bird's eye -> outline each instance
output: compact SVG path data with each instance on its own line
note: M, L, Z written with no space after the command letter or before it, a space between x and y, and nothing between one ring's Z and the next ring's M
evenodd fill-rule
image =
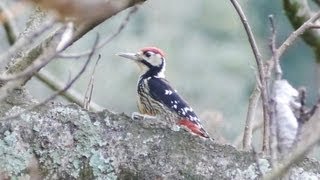
M145 54L145 56L149 58L150 56L151 58L151 54L152 53L148 52L143 53Z

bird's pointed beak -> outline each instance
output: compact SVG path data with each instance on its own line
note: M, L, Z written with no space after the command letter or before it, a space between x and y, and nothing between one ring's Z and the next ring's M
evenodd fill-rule
M140 60L139 59L139 57L137 53L117 53L116 55L121 57L136 61Z

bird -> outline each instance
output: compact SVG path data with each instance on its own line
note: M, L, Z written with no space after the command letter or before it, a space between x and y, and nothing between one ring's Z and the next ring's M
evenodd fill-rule
M164 52L160 49L156 47L145 47L134 53L119 53L115 55L131 60L139 66L140 72L140 76L138 80L137 87L138 100L137 103L139 111L142 116L161 117L165 119L169 124L181 127L193 134L202 137L206 139L210 137L201 124L200 120L188 103L184 100L165 78L166 61Z

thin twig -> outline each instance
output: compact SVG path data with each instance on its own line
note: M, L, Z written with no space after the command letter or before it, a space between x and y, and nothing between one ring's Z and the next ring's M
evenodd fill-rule
M88 86L85 93L84 101L83 105L84 109L85 109L89 110L90 108L91 101L94 85L94 74L97 66L101 57L100 53L99 56L93 68L90 79L88 85Z
M299 101L301 105L301 107L299 109L299 115L297 119L299 123L300 124L302 125L308 121L315 113L318 108L319 108L320 104L320 97L317 101L315 105L310 109L306 106L306 89L303 87L299 89Z
M271 166L274 167L277 162L277 143L278 145L277 138L277 124L275 120L275 101L271 100L270 102L270 106L272 110L269 111L270 123L270 137L269 141L270 141L269 145L271 158ZM268 16L269 19L271 32L271 36L269 45L272 55L272 59L276 65L275 68L275 79L277 80L281 80L282 76L282 71L280 65L279 59L276 59L276 52L277 54L276 47L276 31L273 14ZM267 75L267 85L271 84L270 80L271 74Z
M272 60L274 61L275 65L275 80L281 80L282 78L282 70L280 65L280 61L277 55L276 42L276 30L275 26L274 19L273 15L269 15L268 17L270 22L271 31L271 35L270 44L269 44L272 54Z
M6 82L15 80L20 79L28 79L46 65L54 58L55 58L60 51L56 51L56 44L55 47L50 47L46 48L42 54L27 67L19 72L13 73L6 73L0 76L0 82ZM61 37L64 32L65 27L60 27L55 33L55 38L60 38L59 41L61 41ZM63 46L61 49L68 47L72 40L70 37L69 41L65 42Z
M278 124L275 119L276 111L276 102L271 97L270 104L271 109L270 114L270 155L271 157L270 164L273 169L277 164L278 162L278 135L277 126Z
M49 72L45 70L43 70L34 75L36 78L45 84L46 84L46 86L55 91L59 91L65 87L64 83ZM76 103L78 105L82 107L83 105L83 95L78 92L72 88L70 88L66 91L61 93L60 95L64 98L70 102ZM100 111L104 109L104 108L94 102L91 101L89 108L94 111Z
M310 26L310 28L315 29L319 29L320 27L320 25L314 24Z
M49 72L45 70L42 70L42 71L35 74L35 77L46 85L46 86L55 91L60 91L65 86L63 82L59 81L56 77ZM66 91L61 93L60 95L64 97L65 99L69 101L77 104L82 107L82 99L83 99L82 95L78 93L78 92L71 88L70 88ZM15 29L14 24L13 19L12 19L8 17L2 17L6 19L5 23L6 23L8 27L5 30L7 36L11 36L10 39L15 40L13 41L9 41L9 45L13 45L18 35L16 30L15 32L14 30ZM103 109L104 108L100 106L94 102L91 101L90 105L89 103L89 108L94 111L99 111ZM8 13L4 13L3 16L8 15L11 13L9 11Z
M298 115L296 115L298 123L298 127L295 139L292 147L296 147L299 141L302 134L302 128L306 120L304 117L304 116L306 113L306 108L307 110L306 103L306 88L304 87L300 87L298 91L299 91L299 102L301 106L300 106L299 110Z
M61 49L64 49L80 38L89 31L96 26L112 16L117 13L125 9L141 2L145 2L142 0L127 0L128 3L122 3L115 9L113 9L115 4L118 4L116 0L115 0L102 4L110 11L106 10L102 15L100 18L92 20L93 21L87 21L79 24L75 29L76 29L72 37L68 43L67 42L64 48ZM22 78L23 73L20 72L17 76L11 75L13 76L8 75L10 76L5 75L2 79L6 81L8 80L18 78L16 77ZM29 74L31 71L26 70L28 69L23 69L24 73ZM39 49L39 45L37 47L32 50ZM46 41L47 41L51 42L49 37ZM37 57L40 54L36 54ZM37 66L40 68L43 66ZM51 57L52 53L50 53ZM50 36L53 37L55 36ZM43 44L42 42L41 45ZM30 67L29 70L31 69Z
M105 39L98 45L97 44L97 49L101 49L103 47L119 35L126 26L127 25L129 21L131 16L136 13L138 9L138 5L134 5L136 6L133 6L126 17L120 25L116 32L114 33L110 36ZM78 53L62 54L62 53L58 55L59 57L64 58L78 58L83 56L87 56L90 52L90 50L85 50L84 52Z
M307 121L314 115L316 111L320 106L320 97L317 101L317 102L310 110L305 113L305 115L304 120Z
M64 88L59 91L58 91L43 101L22 111L16 114L6 117L0 119L0 122L3 122L9 120L14 119L27 112L33 110L33 109L41 106L47 103L51 100L55 98L59 95L64 92L71 87L76 80L81 76L86 69L95 51L95 49L99 39L99 36L97 35L96 39L93 46L91 54L88 57L84 65L74 78L69 82L68 82Z
M101 15L99 18L88 21L82 22L75 27L75 31L73 35L71 40L66 44L65 48L69 46L87 33L95 27L119 12L124 10L137 4L140 4L146 1L144 0L124 0L124 3L119 4L117 0L113 0L104 3L103 2L101 6L103 6L105 10ZM42 41L39 45L32 49L24 56L20 58L15 62L12 64L10 64L9 69L15 73L23 70L30 65L30 62L32 62L36 59L42 54L43 54L43 46L49 46L56 43L57 37L56 33L53 35L47 36L46 40ZM54 52L50 52L51 55ZM35 29L33 28L28 28L31 29ZM60 37L62 36L57 36Z
M304 118L303 117L303 116L306 112L306 89L305 87L301 87L300 89L299 87L299 101L301 105L301 107L299 109L299 117L297 119L299 123L300 124L304 124L306 122Z
M288 48L288 47L292 45L295 40L296 40L307 30L314 27L315 24L314 24L320 17L320 11L319 11L315 14L307 21L296 30L289 35L287 39L283 42L279 48L277 48L274 59L279 59ZM274 63L274 61L272 61L272 57L268 62L267 70L266 71L268 75L269 73L273 69Z
M4 19L3 24L4 29L7 35L8 42L12 45L16 40L18 36L19 33L18 32L16 25L12 24L14 23L13 18L13 14L7 8L2 1L1 3L0 1L0 13L3 19Z
M257 107L261 94L261 92L258 84L256 84L254 89L249 99L249 103L248 108L246 119L245 127L243 137L243 149L248 151L252 144L253 125Z
M266 153L270 152L269 151L269 133L270 135L269 128L270 130L269 125L270 121L269 116L269 100L267 91L265 74L264 65L261 57L262 57L257 45L253 34L251 28L245 15L240 5L237 1L238 0L230 0L233 5L235 8L239 16L247 34L256 62L258 71L259 73L259 78L261 85L261 93L263 109L264 124L263 141L263 146L262 150Z

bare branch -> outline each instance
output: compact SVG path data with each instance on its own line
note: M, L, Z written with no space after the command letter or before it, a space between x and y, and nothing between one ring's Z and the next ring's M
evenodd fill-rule
M271 97L270 104L271 109L270 114L270 155L271 157L270 164L273 169L276 164L277 164L278 160L278 148L277 150L278 144L278 138L277 123L275 119L276 119L276 103L274 99L272 98Z
M249 102L247 114L245 126L243 137L243 149L248 151L252 144L253 125L253 123L255 116L258 103L260 98L261 92L258 84L256 84L254 89L249 99Z
M317 13L313 15L310 19L301 25L298 29L291 33L288 37L281 45L276 51L275 56L274 58L276 59L280 59L280 58L283 54L288 48L290 46L299 38L305 31L311 28L316 24L314 24L320 17L320 11L317 12ZM271 72L272 68L273 70L274 63L271 58L268 62L267 71L267 72Z
M291 46L296 39L307 30L312 27L313 27L314 24L313 23L320 18L320 11L318 11L318 12L302 25L295 31L292 33L290 35L284 42L277 50L278 52L277 54L278 58L282 55L289 46Z
M101 49L103 47L119 35L126 26L127 25L129 21L131 16L135 13L136 13L138 9L138 5L135 5L129 12L125 19L124 20L120 25L117 31L110 36L103 40L97 47L97 49ZM90 50L86 50L83 52L79 53L63 54L59 54L59 57L64 58L78 58L84 56L86 56L90 54Z
M269 153L269 143L268 141L270 132L269 131L269 125L270 121L269 114L269 107L268 102L269 100L267 90L265 74L264 65L257 45L253 34L251 28L245 15L239 3L235 0L230 0L233 5L235 8L242 22L246 32L256 61L257 67L259 74L259 78L261 85L261 93L263 108L264 123L263 142L263 148L262 148L265 153Z
M273 100L272 96L269 104L271 108L269 112L270 122L270 140L269 138L270 144L269 144L271 159L271 163L270 163L272 167L277 163L277 152L278 154L277 147L278 143L277 138L277 123L275 118L276 108L275 110L276 104L277 103ZM275 80L281 80L282 78L282 71L280 65L279 59L276 59L276 52L277 54L276 45L276 31L273 14L268 16L270 22L270 26L271 34L269 45L272 55L272 61L276 64L275 73ZM271 84L270 80L271 74L271 72L266 72L268 73L267 78L267 84Z
M270 44L269 44L272 54L272 58L275 64L275 80L281 80L282 78L282 70L280 65L280 61L277 55L276 54L278 53L276 47L276 30L275 26L274 19L273 15L269 15L269 17L268 17L270 22L271 32Z
M315 105L310 109L306 106L306 89L303 87L299 89L299 101L301 105L301 107L299 109L299 114L297 119L300 125L302 125L308 121L315 113L318 108L319 108L320 104L320 97L317 101Z
M320 139L316 133L315 132L313 137L309 138L307 142L304 141L302 146L296 146L297 148L293 153L287 156L287 158L280 163L275 165L272 172L264 179L275 179L280 177L287 172L291 165L297 162L308 152L312 149L312 147L318 143ZM289 36L279 48L274 51L271 60L268 61L268 62L267 72L271 72L275 63L277 67L280 67L279 62L279 60L282 55L287 49L288 47L292 45L295 40L306 31L311 28L314 28L316 24L315 23L320 17L320 11L319 11L304 23L295 31L289 35ZM300 98L300 103L304 104L303 96L301 100ZM300 108L300 113L304 114L304 110ZM317 109L317 105L315 105L313 109ZM279 71L276 66L276 70L276 71L280 72ZM314 114L315 110L311 113ZM299 133L298 131L297 136ZM318 126L320 125L315 125ZM319 128L314 128L317 129Z
M42 71L35 74L35 77L42 82L47 85L47 87L51 88L52 90L59 91L64 88L64 83L59 81L59 80L47 71L46 70L42 70ZM80 106L82 106L81 99L82 99L82 95L70 88L66 91L59 94L71 102L73 102L79 105ZM18 35L16 31L14 31L14 26L13 19L12 19L8 17L4 17L6 20L4 24L4 25L7 24L8 28L5 28L7 36L11 36L11 39L14 41L9 41L10 46L11 44L12 46L16 39ZM103 109L103 108L94 102L89 103L89 108L94 111L99 111Z
M104 2L103 6L104 10L102 15L97 19L95 19L91 21L82 23L77 25L73 34L73 36L70 41L66 44L64 49L69 46L80 38L85 34L98 25L107 19L121 11L136 4L144 2L146 0L124 0L120 3L116 0L112 0ZM58 44L57 41L53 41L52 39L60 39L58 38L62 35L58 36L55 34L46 39L45 41L38 46L33 49L28 53L26 57L23 57L20 61L15 63L9 67L8 74L11 74L23 71L27 67L28 67L30 63L23 63L26 61L32 62L36 59L42 54L43 50L43 46L47 44L55 45L56 46ZM18 70L13 70L16 69L16 64L23 64L25 65L19 66ZM48 56L52 56L57 52L51 52ZM5 79L9 79L14 77L10 77L8 78L3 78ZM32 55L31 59L30 61L30 57ZM29 54L30 56L28 57Z
M15 63L11 64L3 75L4 76L8 75L13 80L11 81L0 81L0 100L3 100L7 95L9 93L14 89L25 84L32 76L35 73L52 60L53 56L54 58L56 54L55 47L56 49L56 45L55 43L57 43L60 37L61 31L58 30L49 41L51 41L56 42L52 44L47 44L46 45L47 41L45 41L44 45L40 47L37 47L30 52L39 53L37 58L33 60L33 58L35 54L30 54L31 57L24 57L15 59ZM17 74L19 78L17 79L15 78L15 74Z
M94 86L94 74L97 66L101 57L100 53L99 56L93 68L90 79L88 85L87 89L86 89L84 101L83 105L84 109L90 110L88 109L90 109L91 100Z
M0 13L2 17L2 19L4 19L3 23L4 29L7 35L7 37L9 44L13 44L16 40L18 35L18 31L16 25L14 23L13 19L13 15L4 4L3 2L0 2Z
M27 112L34 109L35 108L39 107L47 103L51 100L55 98L60 95L60 94L64 92L71 87L76 80L81 76L86 69L95 51L95 49L99 39L99 36L97 36L93 46L91 54L88 57L85 63L81 69L77 74L71 81L66 84L64 88L60 90L53 94L49 97L43 101L22 111L16 114L6 117L0 119L0 123L1 122L14 119Z
M34 75L39 79L37 80L39 80L44 83L51 89L55 91L59 91L65 87L64 83L58 79L53 75L47 71L45 70L43 70ZM71 88L68 89L68 90L61 93L60 95L64 97L65 99L78 105L82 107L83 105L83 95ZM100 111L104 109L104 108L94 102L91 102L89 106L90 109L94 111Z
M3 80L16 79L17 77L21 78L14 81L2 81L0 84L7 84L6 86L0 89L2 97L4 96L13 89L26 83L36 71L40 70L43 66L56 56L56 48L61 39L62 33L61 29L49 37L36 47L28 52L26 55L20 58L10 65L4 76ZM77 25L75 29L76 29L68 43L65 43L65 47L60 49L63 50L81 37L95 27L107 19L121 11L136 4L144 2L146 0L124 0L120 3L116 0L111 0L109 1L103 1L103 7L104 9L103 14L100 14L99 18L89 21L84 22ZM23 77L26 73L30 76ZM42 53L46 50L46 54ZM33 64L31 68L29 64ZM32 29L37 29L36 27Z
M310 28L315 29L319 29L320 27L320 25L314 24L310 26Z

